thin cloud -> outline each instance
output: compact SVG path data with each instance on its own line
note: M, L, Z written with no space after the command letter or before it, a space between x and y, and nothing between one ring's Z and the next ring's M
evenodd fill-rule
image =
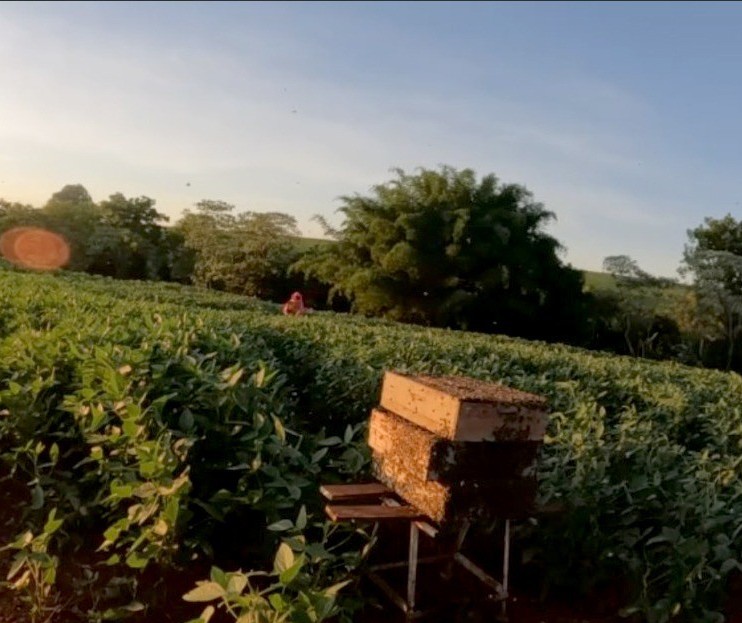
M472 49L447 49L415 30L405 39L402 26L384 27L380 18L373 33L358 34L358 47L340 55L332 32L353 22L350 10L318 31L238 5L219 5L212 11L204 5L156 5L172 19L164 29L159 12L147 26L139 24L120 7L73 5L71 15L14 6L0 23L0 75L15 88L0 92L0 158L11 178L2 191L9 199L42 201L66 182L84 182L96 198L118 191L152 196L172 218L204 197L225 199L245 209L281 210L297 217L305 233L318 234L310 219L317 212L332 217L339 195L365 191L390 177L390 167L434 167L441 163L495 173L505 182L523 183L559 217L552 229L567 247L570 261L598 264L597 250L617 243L636 248L632 227L650 233L668 264L681 253L680 235L699 218L679 223L678 214L690 219L702 190L723 185L709 170L694 193L679 190L677 180L692 177L690 161L675 156L652 131L659 115L645 96L573 66L545 74L491 53L472 63ZM223 20L229 10L236 24Z

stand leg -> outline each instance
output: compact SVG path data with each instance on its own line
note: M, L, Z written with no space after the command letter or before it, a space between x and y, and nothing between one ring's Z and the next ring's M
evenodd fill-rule
M407 613L408 617L415 611L415 599L417 574L418 554L419 531L414 521L410 523L410 529L409 558L407 592L407 603L408 609Z
M510 521L508 518L505 523L504 538L503 561L503 576L502 585L505 598L502 603L502 614L505 618L507 609L507 602L509 586L509 573L510 551Z
M451 559L444 567L441 573L441 577L448 581L451 578L453 570L453 566L456 554L460 552L461 548L469 530L471 524L469 520L465 520L460 529L457 535Z

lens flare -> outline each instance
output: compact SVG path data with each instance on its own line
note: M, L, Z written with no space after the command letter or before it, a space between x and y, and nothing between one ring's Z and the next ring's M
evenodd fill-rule
M16 265L37 270L52 270L60 268L67 264L70 258L70 249L65 239L60 235L44 229L35 227L17 227L6 231L0 237L0 253L6 259Z

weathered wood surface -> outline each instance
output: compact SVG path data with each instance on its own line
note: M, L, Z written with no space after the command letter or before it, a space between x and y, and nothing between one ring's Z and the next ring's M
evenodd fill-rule
M458 522L464 519L475 519L492 517L507 518L516 518L527 517L533 513L537 484L536 477L479 481L475 479L465 479L449 484L425 480L420 477L419 466L412 465L402 455L396 454L383 455L375 451L372 455L375 476L409 504L416 507L432 520L441 524Z
M475 479L482 481L533 477L536 473L538 452L541 442L536 441L514 442L456 442L441 438L413 423L383 409L374 409L370 417L368 443L371 449L381 456L397 455L405 460L411 472L421 480L448 483L457 482L463 479Z
M325 512L332 521L362 520L373 521L410 520L423 519L425 515L417 509L410 506L391 506L380 504L366 504L362 505L340 504L332 504L325 507Z
M377 499L385 495L390 495L392 492L384 485L378 482L364 483L325 485L320 486L320 493L328 500L334 502L343 502L356 500L373 498Z
M543 439L548 421L546 400L541 397L493 383L489 383L465 377L449 377L411 376L386 371L383 382L380 401L383 408L409 420L441 437L455 441L538 441Z

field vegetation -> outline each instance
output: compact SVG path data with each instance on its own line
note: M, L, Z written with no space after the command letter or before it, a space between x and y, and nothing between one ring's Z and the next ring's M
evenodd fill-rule
M209 619L216 607L228 620L289 621L353 620L366 599L357 590L358 569L372 549L374 535L325 523L317 494L318 482L354 481L367 477L368 459L363 430L385 369L470 376L500 382L547 397L553 412L539 470L541 505L560 505L561 513L539 516L516 527L514 565L548 594L593 595L620 585L622 613L642 621L723 621L731 584L742 568L742 380L735 374L588 351L573 347L323 312L300 318L283 318L276 304L174 284L131 282L67 273L41 275L6 269L0 271L0 448L5 491L16 491L18 512L5 515L4 578L33 620L100 621L163 612L186 593L187 618Z

